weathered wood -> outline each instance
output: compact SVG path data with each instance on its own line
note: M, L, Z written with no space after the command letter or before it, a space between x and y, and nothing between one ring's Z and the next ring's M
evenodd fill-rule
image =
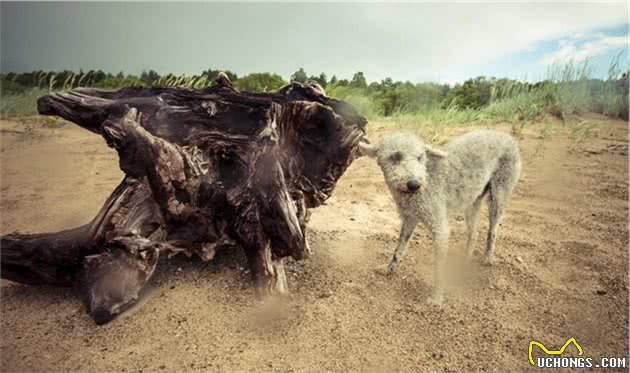
M118 237L108 243L104 251L84 257L77 281L77 285L81 290L88 312L98 324L106 323L129 307L138 299L139 293L152 275L156 267L158 261L160 250L168 246L167 244L156 243L135 235L123 237Z
M293 83L271 93L238 92L222 73L214 86L197 90L170 88L125 88L118 90L79 89L69 93L45 95L38 102L39 113L60 116L102 136L118 152L120 167L126 175L94 220L83 227L58 233L31 235L9 235L1 238L1 277L29 284L81 285L88 312L100 323L109 321L136 300L139 292L150 278L161 254L173 255L182 252L209 261L222 246L241 246L245 252L256 284L256 294L285 293L288 288L281 258L289 256L302 260L309 252L305 231L310 208L320 206L331 194L337 181L355 156L358 143L366 133L366 120L344 102L327 97L319 85Z

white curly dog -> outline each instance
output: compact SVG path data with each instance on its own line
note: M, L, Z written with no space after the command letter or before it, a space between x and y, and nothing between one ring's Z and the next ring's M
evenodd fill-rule
M402 222L398 246L389 264L380 268L381 273L390 274L403 257L416 225L420 223L427 227L432 235L435 259L434 274L434 288L430 303L441 304L443 300L443 270L448 247L449 228L448 217L453 214L464 212L468 232L467 245L468 256L472 255L477 236L479 210L482 201L487 195L489 210L489 229L484 259L488 264L492 264L497 228L505 206L520 176L521 166L518 144L511 136L494 130L476 130L454 138L440 149L431 147L411 133L397 133L386 135L379 145L360 143L361 154L375 158L383 172L385 180L396 203Z

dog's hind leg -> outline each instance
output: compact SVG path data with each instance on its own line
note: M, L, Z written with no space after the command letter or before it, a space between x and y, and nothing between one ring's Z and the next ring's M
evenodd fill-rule
M417 221L407 218L408 219L403 219L400 234L398 245L390 262L385 266L381 266L377 268L377 272L384 274L388 274L392 273L396 266L402 259L406 253L408 246L408 242L413 234L415 228L417 224Z
M474 247L477 241L478 236L478 232L479 212L482 201L485 195L487 190L483 190L485 191L474 201L472 205L465 210L465 220L467 228L467 245L466 243L467 254L469 258L473 256Z
M520 175L520 161L517 157L515 160L504 160L502 166L490 183L489 199L489 226L488 235L485 253L485 260L486 264L490 265L494 263L494 251L497 231L504 209Z

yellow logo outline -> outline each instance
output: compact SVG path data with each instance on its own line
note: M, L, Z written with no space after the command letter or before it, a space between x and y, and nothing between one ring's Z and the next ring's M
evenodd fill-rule
M566 341L562 347L558 350L550 350L546 348L543 344L539 342L534 340L530 341L528 351L529 361L532 366L536 366L534 360L532 356L533 348L534 345L538 346L545 354L552 355L559 355L563 353L568 346L572 343L576 347L578 351L578 355L583 355L583 350L579 343L578 343L574 337L572 337Z

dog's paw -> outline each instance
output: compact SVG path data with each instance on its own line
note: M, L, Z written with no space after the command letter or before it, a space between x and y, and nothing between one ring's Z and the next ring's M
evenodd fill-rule
M472 260L480 257L481 255L481 254L478 250L472 249L474 250L467 250L466 253L466 257L470 260Z
M427 299L427 304L434 306L441 307L443 306L444 302L444 298L443 294L439 293L433 295Z
M377 274L384 276L388 276L389 275L393 272L393 268L388 264L384 264L384 265L377 266L374 270Z
M496 264L496 260L494 256L484 256L482 260L482 264L489 267L493 266Z

